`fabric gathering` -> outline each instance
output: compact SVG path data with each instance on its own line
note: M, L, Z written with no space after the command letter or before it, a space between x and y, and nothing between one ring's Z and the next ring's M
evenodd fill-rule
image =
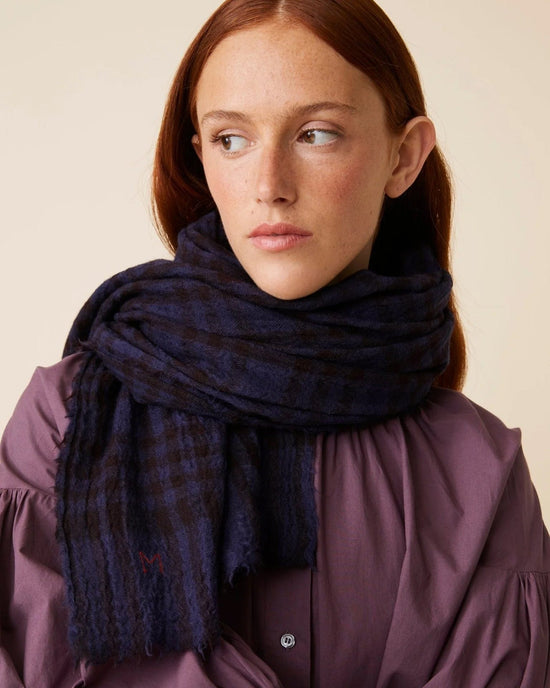
M550 688L550 541L519 433L462 393L466 347L455 302L449 249L451 193L448 175L426 112L412 58L384 11L371 0L226 0L201 29L176 74L159 135L153 177L155 216L174 258L152 260L115 274L96 289L76 316L59 363L36 369L5 430L0 449L0 688L158 687L233 688ZM344 34L363 31L364 56Z

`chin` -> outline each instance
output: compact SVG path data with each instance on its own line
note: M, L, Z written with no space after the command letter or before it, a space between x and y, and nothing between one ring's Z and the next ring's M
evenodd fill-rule
M263 280L254 281L257 287L267 294L275 298L286 301L299 299L310 295L322 288L325 284L317 285L297 284L289 280L282 283Z

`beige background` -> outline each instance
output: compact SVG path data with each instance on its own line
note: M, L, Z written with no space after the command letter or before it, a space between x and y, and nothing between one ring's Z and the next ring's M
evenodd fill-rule
M218 1L132 0L5 0L0 5L0 135L2 367L1 371L0 426L4 425L35 366L51 364L59 358L66 333L80 305L102 280L131 264L166 255L152 228L148 207L148 184L155 139L168 86L185 47ZM547 34L550 18L549 0L463 0L459 3L448 0L381 0L416 57L441 144L453 168L457 195L455 230L455 281L469 340L470 368L466 393L501 417L508 425L522 427L525 449L546 517L550 523L550 469L548 465L550 373L548 307L550 290L549 239L550 134L548 130L550 45Z

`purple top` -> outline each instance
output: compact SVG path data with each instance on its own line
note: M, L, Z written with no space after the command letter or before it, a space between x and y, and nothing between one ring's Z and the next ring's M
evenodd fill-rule
M240 688L284 686L290 688L548 688L550 684L550 542L520 446L520 432L506 429L499 420L458 393L434 389L419 411L402 419L394 419L365 430L318 436L315 481L320 524L316 570L270 571L248 578L223 598L224 635L206 663L193 653L135 660L118 666L74 666L67 643L67 611L55 537L55 461L67 422L65 405L79 361L78 353L49 368L38 368L5 431L0 460L0 688L73 688L80 686L149 688L208 687Z

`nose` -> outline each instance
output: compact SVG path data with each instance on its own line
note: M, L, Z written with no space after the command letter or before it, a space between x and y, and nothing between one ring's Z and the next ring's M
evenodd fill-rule
M292 163L290 159L290 153L278 147L264 147L260 153L258 165L256 188L256 202L267 205L290 205L295 202L297 193L295 174L292 168Z

